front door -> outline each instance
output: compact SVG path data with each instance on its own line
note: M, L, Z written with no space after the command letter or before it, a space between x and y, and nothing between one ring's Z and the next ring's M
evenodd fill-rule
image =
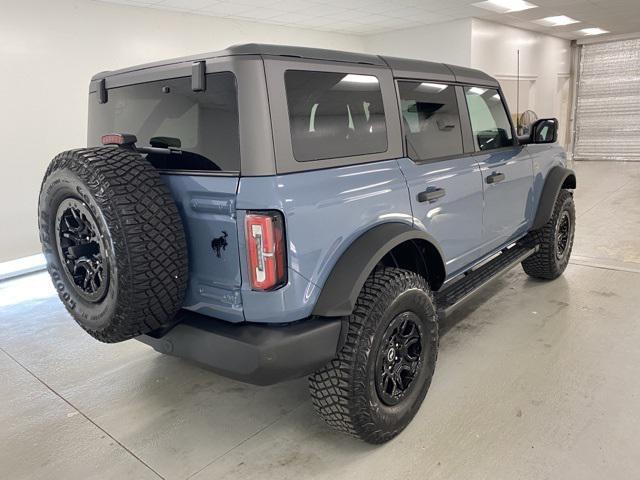
M527 207L531 199L533 184L533 170L532 159L525 149L517 144L513 135L513 130L500 92L495 89L473 86L464 88L470 119L475 147L478 153L476 159L481 170L485 204L483 244L484 253L489 253L524 233L527 227Z
M476 157L468 153L464 153L460 114L455 86L431 82L409 81L398 81L404 133L408 158L399 159L399 164L408 184L414 219L418 226L434 237L443 251L448 278L462 271L481 255L483 206L482 178Z

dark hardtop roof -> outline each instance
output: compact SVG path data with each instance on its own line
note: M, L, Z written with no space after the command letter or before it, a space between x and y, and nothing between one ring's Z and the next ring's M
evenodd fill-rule
M405 78L418 77L424 77L434 80L497 86L498 82L492 77L479 70L440 63L384 56L324 49L279 45L251 43L236 45L220 51L177 58L134 66L118 70L102 72L95 75L91 80L96 80L124 73L186 62L199 61L214 58L245 55L278 56L330 61L388 67L393 71L395 77Z

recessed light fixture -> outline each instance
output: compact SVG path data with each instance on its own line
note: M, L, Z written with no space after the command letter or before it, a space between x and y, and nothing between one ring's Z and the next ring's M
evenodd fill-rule
M546 26L561 26L579 23L579 20L574 19L570 17L563 15L558 16L553 16L540 19L534 22Z
M538 6L523 0L487 0L481 2L473 3L472 6L473 6L500 13L508 13L526 10L539 7Z
M610 32L601 28L593 27L595 28L589 28L581 29L580 32L585 35L590 36L603 34L608 33Z

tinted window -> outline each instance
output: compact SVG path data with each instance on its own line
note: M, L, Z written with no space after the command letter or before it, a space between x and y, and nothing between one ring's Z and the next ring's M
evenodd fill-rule
M476 148L480 150L488 150L513 145L511 126L505 109L497 90L478 87L465 87L465 91Z
M403 125L409 156L415 160L424 160L451 155L462 154L463 148L459 114L454 86L427 82L398 82L400 93Z
M90 99L89 122L89 145L100 145L100 136L110 133L130 133L136 135L139 146L179 147L179 152L168 154L149 154L147 159L158 168L172 169L240 171L240 152L238 126L238 113L235 76L229 72L206 75L206 91L194 92L191 88L191 77L178 78L108 89L108 103L99 104L94 93Z
M293 151L295 160L306 161L384 152L387 148L387 135L382 96L378 77L367 75L292 70L284 72Z

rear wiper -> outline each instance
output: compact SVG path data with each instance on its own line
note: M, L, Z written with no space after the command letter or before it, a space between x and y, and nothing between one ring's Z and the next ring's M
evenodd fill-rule
M182 150L177 148L171 147L134 147L134 150L140 153L149 154L160 154L165 155L178 154L182 154Z
M106 146L109 145L117 145L118 147L145 154L159 154L163 155L182 154L181 148L179 147L180 143L179 139L173 139L178 146L164 146L160 147L156 146L146 146L140 147L136 146L137 138L134 134L119 133L117 134L113 134L103 135L101 138L101 143Z

